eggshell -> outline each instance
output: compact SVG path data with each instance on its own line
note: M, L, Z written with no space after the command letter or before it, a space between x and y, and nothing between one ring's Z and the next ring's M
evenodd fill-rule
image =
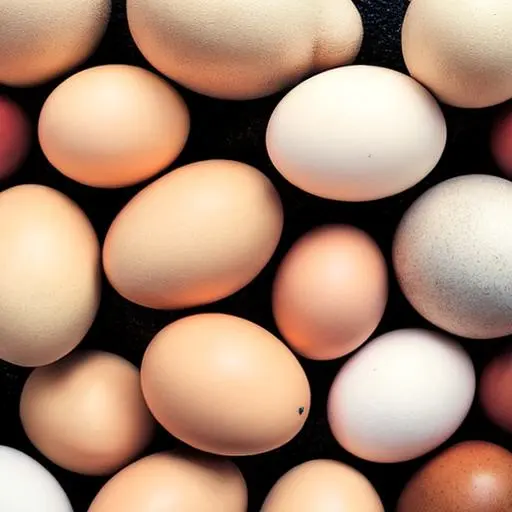
M485 411L491 420L512 434L512 349L495 357L488 365L485 369L481 379L480 388L480 399Z
M491 147L495 159L498 165L506 176L510 179L512 178L512 107L508 107L497 120L492 132Z
M27 121L25 115L17 105L4 97L0 97L0 180L10 176L20 166L28 151L29 143L29 126Z
M261 512L329 512L333 511L354 512L384 512L383 506L375 490L369 481L360 473L349 466L333 460L312 460L295 467L280 478L271 490L264 503Z
M396 232L393 249L394 267L402 290L411 304L423 317L444 330L467 338L482 339L501 337L512 333L512 234L509 221L512 217L512 183L500 178L488 175L465 175L445 181L427 191L406 212Z
M359 65L326 71L303 82L286 95L273 112L267 129L266 142L269 155L277 170L290 182L304 191L324 198L348 201L368 201L394 195L413 186L425 177L436 165L444 149L446 141L446 125L442 112L433 97L418 83L406 75L385 68Z
M0 446L0 472L2 476L0 480L0 510L7 512L73 512L71 505L63 489L54 477L38 462L22 452L6 446Z
M0 193L0 311L0 358L20 366L39 366L51 363L64 356L77 346L90 328L99 306L101 285L99 244L91 224L76 204L58 191L40 185L20 185Z
M387 463L406 461L420 456L432 450L448 439L459 427L469 411L475 393L475 372L470 358L457 343L440 334L418 329L403 329L385 334L368 343L342 367L334 381L328 399L328 420L333 434L342 447L356 456L370 461Z
M114 354L98 351L74 352L60 361L33 371L24 386L20 404L20 414L23 427L30 441L48 458L58 465L68 470L90 475L102 475L112 473L130 461L149 444L153 430L153 420L145 404L141 389L138 369L126 360Z
M200 314L178 320L159 332L150 344L144 356L141 372L142 388L147 403L154 416L172 435L196 448L221 455L250 455L269 451L290 441L301 429L309 413L310 401L309 383L299 363L288 348L270 333L253 323L233 316L220 314Z
M385 260L376 243L365 233L354 227L341 225L322 226L309 232L295 243L281 264L275 279L273 293L273 311L278 328L291 347L305 357L318 360L325 360L340 357L356 349L370 336L382 318L387 300L387 272Z
M94 51L105 31L110 16L111 4L110 0L23 0L2 0L0 10L0 82L12 86L32 86L51 79L82 63Z
M408 8L402 28L402 50L407 67L412 76L429 88L442 101L450 105L466 108L477 108L490 106L506 101L512 97L512 39L509 34L512 23L512 5L511 1L495 0L414 0Z
M351 0L174 0L127 0L128 21L131 33L139 49L152 65L164 74L191 89L210 96L227 99L249 99L269 95L297 81L310 72L338 66L352 62L359 52L363 35L362 21L358 11Z
M469 441L451 447L426 464L412 479L401 494L396 512L507 512L512 510L512 455L508 450L490 443L479 441Z
M174 452L175 453L159 453L144 458L128 466L106 483L92 503L88 512L159 512L165 511L188 512L247 512L247 491L244 479L237 467L229 460L194 454Z
M189 131L189 116L187 108L180 95L162 79L148 71L138 67L125 65L106 65L88 69L72 76L57 87L50 95L43 106L39 121L39 139L42 149L51 164L65 175L83 184L99 187L119 187L133 184L153 176L175 160L185 145Z
M283 228L283 213L279 196L270 181L253 167L235 161L211 160L187 165L161 178L140 192L120 213L109 230L103 250L105 271L113 287L124 297L140 305L161 309L181 308L214 302L238 291L255 278L269 261L277 246Z

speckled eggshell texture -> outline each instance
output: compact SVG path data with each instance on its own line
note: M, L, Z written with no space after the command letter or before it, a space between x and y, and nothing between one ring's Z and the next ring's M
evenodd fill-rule
M485 339L505 336L512 333L512 231L509 226L512 215L512 183L504 179L487 175L466 175L442 182L424 193L406 212L396 232L393 249L393 262L402 291L415 309L430 322L451 333L468 338Z

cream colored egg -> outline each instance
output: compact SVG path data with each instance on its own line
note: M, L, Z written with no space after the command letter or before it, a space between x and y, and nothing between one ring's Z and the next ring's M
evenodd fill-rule
M22 366L39 366L51 363L64 356L77 346L90 328L98 309L100 298L100 253L98 241L90 222L76 204L58 191L40 185L21 185L0 193L0 333L0 358Z
M103 251L105 272L112 285L125 298L140 305L160 309L184 308L213 302L235 293L255 278L266 265L276 249L283 226L283 212L279 197L271 182L255 168L235 161L209 160L188 165L173 171L150 185L129 202L114 221L107 235Z
M0 82L12 86L32 86L51 79L82 63L96 48L106 29L111 9L111 0L1 0L0 6Z
M351 0L172 0L127 0L128 18L131 33L138 47L151 64L164 74L191 89L210 96L229 99L248 99L269 95L300 79L308 73L346 64L353 62L359 51L363 34L361 16Z
M187 108L180 95L161 78L142 68L125 65L106 65L88 69L74 75L58 86L50 95L43 106L39 121L39 139L42 149L51 164L65 175L83 184L100 187L118 187L130 185L144 180L156 174L175 160L185 145L189 131L189 116Z
M486 107L500 103L512 98L512 3L508 0L414 0L409 7L404 21L402 33L402 47L406 64L412 76L425 85L443 102L457 107L474 108Z

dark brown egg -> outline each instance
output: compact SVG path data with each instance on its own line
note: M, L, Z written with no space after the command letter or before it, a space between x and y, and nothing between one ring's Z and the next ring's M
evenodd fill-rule
M396 512L512 512L512 453L502 447L482 441L470 441L458 444L448 449L429 462L414 475L401 494Z

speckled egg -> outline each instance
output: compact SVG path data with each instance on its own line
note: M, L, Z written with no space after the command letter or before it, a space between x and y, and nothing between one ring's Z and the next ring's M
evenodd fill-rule
M393 249L393 262L402 291L415 309L430 322L451 333L472 339L487 339L505 336L512 333L512 231L509 226L512 215L512 183L504 179L487 175L466 175L448 180L430 189L418 199L405 214L396 232Z

